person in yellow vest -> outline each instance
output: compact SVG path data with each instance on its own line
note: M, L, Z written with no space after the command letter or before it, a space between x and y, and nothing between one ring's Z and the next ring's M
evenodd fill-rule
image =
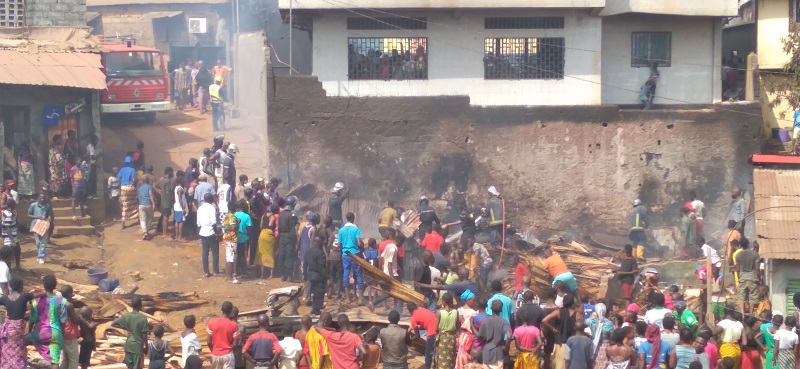
M635 253L636 258L643 259L644 257L644 249L646 245L646 240L645 229L647 226L647 208L643 205L641 200L637 198L634 200L633 209L629 216L630 231L629 236L636 250Z
M222 76L216 76L213 84L209 86L209 93L211 101L212 113L212 123L214 131L225 130L225 125L224 102L226 99L224 90L221 90Z

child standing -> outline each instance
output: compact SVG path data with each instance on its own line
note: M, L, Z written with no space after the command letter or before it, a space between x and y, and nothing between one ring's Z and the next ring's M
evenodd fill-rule
M109 210L113 220L116 221L116 220L120 213L120 203L121 185L120 178L116 176L120 169L116 165L112 170L112 175L108 178L107 185L108 195L110 200L109 204L110 208Z
M73 166L70 171L70 178L72 181L72 216L73 214L72 221L78 221L75 209L77 203L80 207L81 217L85 216L86 183L84 170L83 172L82 168L85 161L78 165Z
M174 198L175 200L173 205L175 237L177 242L186 242L183 238L183 223L184 223L188 208L185 195L184 182L185 172L179 170L176 175L177 179L174 191Z
M17 236L17 226L16 203L13 199L6 202L6 207L2 210L1 221L2 230L0 232L2 236L4 246L9 246L12 248L17 271L21 269L20 262L21 254L21 250Z
M234 215L238 220L237 248L236 249L237 271L240 276L247 263L246 257L249 250L250 233L250 229L253 225L250 215L246 212L248 204L243 198L237 202L235 207L236 211ZM238 281L234 279L233 283L238 283ZM233 213L234 209L228 209ZM229 207L234 204L232 202Z
M81 326L80 333L81 333L82 341L79 348L80 349L78 362L82 369L86 369L89 367L92 353L95 349L96 345L96 329L99 323L92 321L92 317L93 313L91 308L87 306L83 306L79 311L79 313L82 318L80 322Z
M202 347L194 328L196 324L196 319L194 315L188 315L184 317L184 325L186 329L181 333L182 359L182 366L186 366L186 359L192 355L199 355Z
M377 329L374 328L367 331L365 335L365 340L367 351L363 359L361 369L377 369L378 364L381 362L382 348L376 342L379 333Z
M153 334L155 338L149 345L148 349L149 353L149 369L165 369L166 361L174 356L174 350L162 339L164 334L164 327L161 325L156 325L153 329ZM167 351L170 354L166 355Z
M363 252L365 260L371 265L378 268L378 255L377 242L373 237L368 240L368 248ZM373 306L374 301L377 296L377 290L369 285L368 290L368 300L369 306Z

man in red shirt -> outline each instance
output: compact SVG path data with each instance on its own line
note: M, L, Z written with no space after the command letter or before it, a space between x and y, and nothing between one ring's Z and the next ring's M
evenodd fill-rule
M425 362L424 369L430 369L432 363L433 355L437 332L437 319L435 314L426 308L418 308L415 303L410 302L407 307L410 314L410 326L409 330L416 336L420 336L420 330L424 330L426 334L426 339Z
M359 369L359 363L367 351L359 335L349 331L349 318L344 313L338 316L338 324L341 330L337 332L324 327L330 327L332 322L330 316L327 316L325 322L320 322L319 332L327 342L331 357L333 368L338 369Z
M434 227L433 232L427 234L420 245L424 248L433 253L440 253L440 247L444 242L444 238L441 236L442 230L440 225L436 224Z
M211 359L212 369L235 369L235 362L233 348L234 341L240 337L237 324L231 320L233 308L233 304L228 301L223 303L221 308L222 316L209 321L206 329L208 337L207 344L211 351L212 357Z
M270 319L264 314L260 314L257 318L259 327L259 331L249 336L242 350L247 361L254 365L254 368L264 368L273 367L278 363L282 349L276 336L269 331Z

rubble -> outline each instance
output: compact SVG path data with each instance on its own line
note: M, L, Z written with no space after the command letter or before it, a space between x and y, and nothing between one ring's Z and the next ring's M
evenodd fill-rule
M579 293L586 294L599 298L604 296L608 287L608 281L614 274L619 265L613 262L614 256L610 251L600 247L596 248L573 241L566 245L561 245L560 239L550 239L539 246L532 249L524 249L518 246L514 245L506 249L506 253L518 255L521 262L527 266L532 277L531 288L536 294L543 296L551 285L549 281L552 279L544 265L544 258L538 255L537 251L546 248L550 248L555 252L559 253L579 283ZM512 272L504 281L505 290L514 291L514 277Z

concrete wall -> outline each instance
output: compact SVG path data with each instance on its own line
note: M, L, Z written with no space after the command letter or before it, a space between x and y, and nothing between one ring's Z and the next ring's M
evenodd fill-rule
M684 15L693 16L736 16L738 13L738 0L705 0L701 1L691 0L656 1L648 0L606 0L606 6L600 14L604 16L621 14L625 13L656 14Z
M772 260L772 277L766 276L768 285L770 288L772 307L773 311L777 310L785 313L787 304L791 302L792 297L786 295L786 290L788 286L788 280L795 280L800 279L800 263L796 260Z
M456 15L444 12L424 13L402 13L406 16L426 16L429 22L426 30L405 31L399 30L347 31L346 21L353 13L332 11L314 19L313 38L313 72L319 78L329 96L418 96L469 95L471 105L600 105L600 52L593 52L600 49L601 19L584 12L539 10L532 11L461 11ZM348 37L428 37L429 80L384 81L380 80L348 80ZM558 80L484 80L484 39L488 37L565 37L565 73L568 77ZM565 16L565 29L495 30L484 29L483 19L487 16Z
M238 35L236 46L235 60L236 64L232 67L238 72L233 75L235 82L235 96L237 96L236 106L239 111L241 119L245 123L260 142L268 142L267 119L267 109L268 89L267 78L270 72L269 64L270 56L270 50L267 45L265 32L255 32ZM267 159L265 167L269 167L268 154Z
M92 104L92 97L93 91L78 89L54 87L24 86L14 86L14 88L0 88L0 105L26 107L28 108L28 123L30 128L27 139L37 140L42 155L34 158L34 172L36 182L45 179L48 146L46 135L43 131L41 125L43 110L46 106L61 106L75 102L81 98L86 98L86 106L79 114L79 132L82 149L89 141L89 137L94 131L93 117L95 112L100 107ZM102 149L102 140L99 145Z
M329 1L323 0L305 0L301 1L279 0L278 4L281 9L288 10L290 6L296 9L330 9L353 8L387 8L391 9L436 8L452 9L461 8L526 8L530 7L557 8L575 8L602 7L606 5L606 0L576 0L566 4L560 0L516 0L494 1L470 0L449 0L445 1L417 0L405 0L401 1L391 0L344 0Z
M743 24L735 27L724 28L723 31L722 57L727 59L732 57L732 52L737 50L737 58L741 58L740 68L746 68L747 56L752 52L756 52L756 37L755 32L756 28L755 24Z
M91 6L88 10L102 13L100 18L102 33L108 35L122 34L121 35L135 34L142 35L136 41L138 45L157 48L166 54L170 53L170 46L193 46L197 44L204 46L211 46L216 45L216 34L219 17L211 4L137 4L135 5ZM209 33L196 35L188 32L188 18L207 18ZM182 11L183 13L170 18L153 18L148 14L154 12L173 12Z
M27 0L25 3L25 17L27 26L69 26L73 27L86 25L85 12L86 14L86 4L85 0Z
M705 104L719 101L721 97L721 20L716 18L677 17L633 15L603 17L602 48L602 104L639 104L638 98L640 89L648 78L650 72L648 68L631 67L631 32L654 31L672 32L671 67L659 67L661 75L658 81L655 104Z
M759 66L762 69L781 69L788 60L788 56L783 50L783 45L780 39L788 36L789 26L789 5L787 0L759 0L757 12L758 16L757 25L758 29L757 34L757 51Z
M471 205L483 204L487 187L494 184L505 196L510 222L539 236L563 230L596 231L627 234L627 214L634 198L639 197L651 208L654 229L676 226L680 210L689 191L694 189L707 204L706 226L710 233L721 228L729 209L731 187L752 183L752 170L747 157L758 148L759 105L727 105L724 110L624 111L613 106L595 107L471 107L466 97L358 98L326 97L317 79L309 77L274 77L269 106L270 173L291 174L290 186L310 182L326 190L338 181L349 183L353 198L378 204L392 198L405 208L412 208L419 196L439 197L451 179L467 193Z

